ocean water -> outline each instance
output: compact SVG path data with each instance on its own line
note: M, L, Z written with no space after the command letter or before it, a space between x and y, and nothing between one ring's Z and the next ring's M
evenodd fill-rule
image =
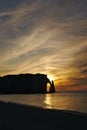
M65 92L61 93L47 94L18 94L4 95L0 95L0 101L8 102L12 102L24 104L28 105L37 106L44 108L65 110L69 110L81 112L87 113L87 93L83 92L84 93L79 92L81 93L63 93Z

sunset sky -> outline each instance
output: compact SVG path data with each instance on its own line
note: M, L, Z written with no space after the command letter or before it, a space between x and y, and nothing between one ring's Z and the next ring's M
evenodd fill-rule
M0 76L6 75L8 74L31 73L41 73L48 74L49 79L53 79L58 90L87 90L87 0L0 0Z

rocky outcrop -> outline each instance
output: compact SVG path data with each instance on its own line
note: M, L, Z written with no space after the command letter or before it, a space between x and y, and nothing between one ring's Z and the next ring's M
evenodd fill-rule
M53 80L52 79L51 87L50 85L49 93L54 93L55 92L55 88Z
M39 74L25 74L13 75L9 75L2 77L0 77L0 93L47 93L47 83L51 84L50 85L49 93L55 92L55 89L53 81L52 80L52 84L51 82L47 77L47 75L41 74L37 73Z

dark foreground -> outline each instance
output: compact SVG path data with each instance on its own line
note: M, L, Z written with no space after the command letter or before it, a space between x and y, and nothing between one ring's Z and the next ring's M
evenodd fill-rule
M87 130L87 114L78 113L67 111L63 111L53 110L45 109L34 107L22 105L20 105L13 103L6 103L0 102L0 130Z

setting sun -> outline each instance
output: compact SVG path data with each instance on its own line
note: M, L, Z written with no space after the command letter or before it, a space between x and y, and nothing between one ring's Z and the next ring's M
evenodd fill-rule
M49 77L50 81L55 80L55 77L52 75L48 74L48 79Z

